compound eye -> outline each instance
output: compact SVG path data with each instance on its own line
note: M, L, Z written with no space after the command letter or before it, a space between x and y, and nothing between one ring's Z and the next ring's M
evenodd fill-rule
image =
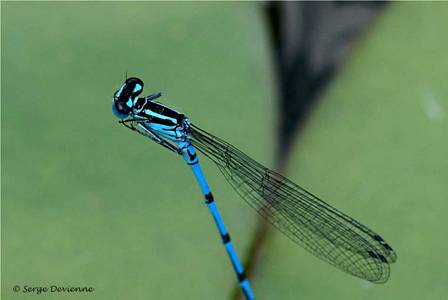
M142 86L143 88L143 81L140 79L136 77L131 77L127 79L126 78L125 84L128 85L132 84L133 85L138 84Z
M123 119L127 118L129 115L131 111L131 108L124 102L119 100L112 102L112 108L113 112L118 118Z
M130 112L131 108L126 105L123 101L117 101L116 104L117 109L120 113L127 114Z
M136 98L138 95L142 93L144 84L143 85L143 81L141 79L134 77L132 77L127 79L125 85L133 90L130 90L132 99L133 98Z

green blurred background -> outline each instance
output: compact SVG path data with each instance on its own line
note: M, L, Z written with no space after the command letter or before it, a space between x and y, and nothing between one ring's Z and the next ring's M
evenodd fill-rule
M22 3L2 2L1 106L2 299L30 299L34 295L12 292L14 286L92 286L96 291L85 294L44 294L41 298L124 299L229 299L235 281L233 272L192 175L180 158L118 125L110 109L112 95L127 73L145 80L145 94L162 91L163 102L187 114L194 123L227 140L262 163L272 167L278 118L268 35L257 3L186 3L58 2ZM306 125L296 137L287 172L289 177L382 234L398 252L398 261L392 268L390 281L384 285L371 284L345 274L308 254L280 234L270 235L252 282L257 299L446 299L448 290L447 229L448 161L448 88L446 82L448 71L448 41L443 34L448 24L448 4L397 3L389 6L370 27L349 56L343 70L308 117ZM213 165L202 159L207 176L240 255L246 252L256 225L256 215L229 187Z

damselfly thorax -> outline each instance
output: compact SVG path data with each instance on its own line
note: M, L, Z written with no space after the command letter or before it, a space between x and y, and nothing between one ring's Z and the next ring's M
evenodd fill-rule
M112 106L114 114L121 119L120 123L131 129L136 131L150 138L165 147L175 152L180 153L190 145L189 134L190 124L186 116L154 100L161 96L160 92L149 96L138 98L143 89L143 83L139 78L132 78L128 78L114 95Z
M160 103L152 101L148 101L144 98L140 98L136 100L135 110L132 117L141 127L154 133L160 137L176 143L182 148L182 143L188 142L189 124L188 118L184 115ZM141 103L141 110L139 107ZM183 147L189 146L187 145Z

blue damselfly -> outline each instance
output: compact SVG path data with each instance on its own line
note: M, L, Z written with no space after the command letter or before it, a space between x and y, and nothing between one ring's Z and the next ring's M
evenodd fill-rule
M390 264L396 261L397 255L388 243L379 235L359 222L339 211L304 189L281 175L263 166L227 142L201 129L189 121L186 116L154 100L160 97L160 93L141 98L137 97L143 92L143 81L134 77L127 79L114 94L112 106L113 112L124 126L145 136L175 153L181 155L192 170L198 182L210 211L214 219L237 276L241 287L247 299L254 299L250 286L227 231L218 211L212 194L200 167L196 150L213 161L229 183L243 199L271 224L293 241L321 259L352 275L377 283L383 283L388 280L390 272Z

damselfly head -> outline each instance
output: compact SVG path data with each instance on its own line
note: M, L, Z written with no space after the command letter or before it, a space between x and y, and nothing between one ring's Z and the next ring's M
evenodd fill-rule
M126 79L119 89L114 93L112 104L112 111L118 118L123 119L127 118L132 111L135 100L140 95L143 90L144 85L142 80L136 77L132 77Z

